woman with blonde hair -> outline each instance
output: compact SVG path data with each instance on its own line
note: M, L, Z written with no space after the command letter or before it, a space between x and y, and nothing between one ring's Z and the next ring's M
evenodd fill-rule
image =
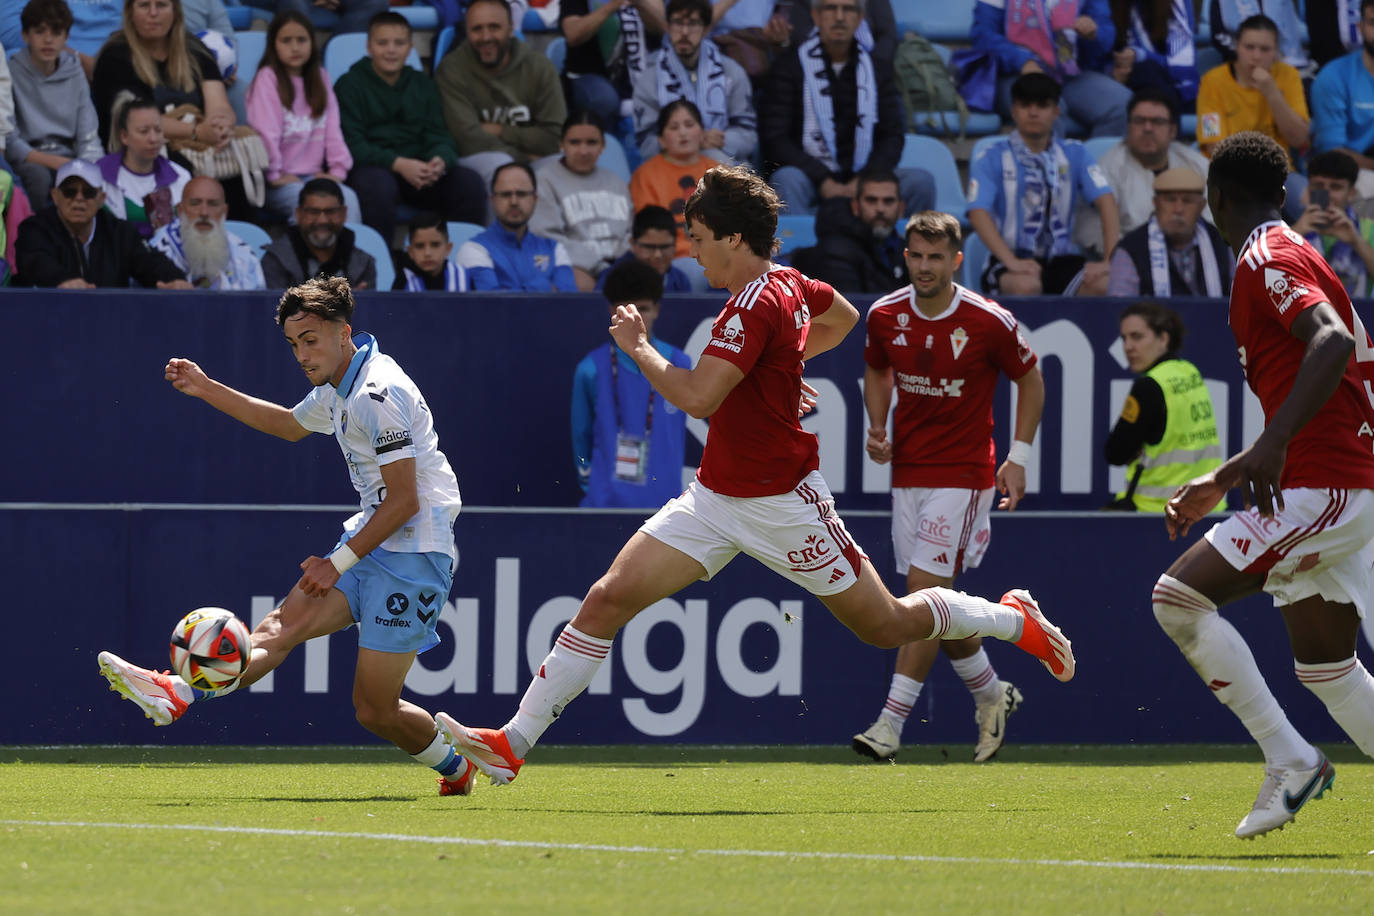
M151 98L163 114L163 131L168 141L194 140L220 149L232 139L236 118L229 102L223 79L212 55L197 38L187 32L180 0L124 0L122 29L111 36L98 55L93 76L93 98L100 124L101 138L111 150L116 139L110 129L117 116L117 108L130 96ZM194 105L204 116L191 122L169 116L168 111L182 104Z

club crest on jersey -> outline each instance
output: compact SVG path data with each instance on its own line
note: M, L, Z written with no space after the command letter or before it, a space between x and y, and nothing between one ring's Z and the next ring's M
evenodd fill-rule
M741 352L745 338L745 332L739 314L735 313L722 325L715 330L715 334L709 343L709 346L719 347L737 353Z
M958 326L950 335L950 340L954 359L959 358L968 341L968 335L964 328Z
M1308 288L1300 283L1293 281L1291 277L1283 271L1268 267L1264 267L1264 282L1270 298L1280 315L1284 314L1297 298L1309 293Z
M341 412L340 423L340 429L341 433L346 433L348 428L349 418L347 410L346 409Z
M533 259L534 265L536 269L542 272L548 271L550 267L551 261L549 256L545 254L536 254Z
M906 328L910 321L910 317L906 312L897 313L896 319L900 328Z

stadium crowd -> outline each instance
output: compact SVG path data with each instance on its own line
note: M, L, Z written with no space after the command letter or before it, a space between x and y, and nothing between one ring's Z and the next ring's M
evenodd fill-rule
M980 292L1004 295L1225 295L1233 266L1203 200L1208 157L1218 141L1241 130L1262 130L1291 152L1286 219L1323 251L1354 296L1366 295L1374 250L1374 3L1320 0L961 0L969 28L955 55L919 35L929 17L914 0L674 0L552 1L533 10L508 0L465 0L452 40L436 41L430 70L421 69L411 20L375 0L357 0L331 15L328 41L298 0L255 12L266 46L239 61L236 34L221 0L0 0L0 201L4 208L4 281L13 285L149 285L164 255L194 288L277 288L317 275L345 276L357 286L412 290L593 291L612 265L632 256L657 267L667 294L706 287L681 224L682 205L702 174L715 163L751 163L781 193L789 226L780 258L848 292L884 293L907 282L901 230L905 218L934 207L947 173L911 149L942 86L999 115L972 145L960 218L971 243L961 281ZM109 260L100 253L120 246L104 219L74 219L65 203L94 192L98 212L130 224L151 251ZM936 130L946 151L968 147L961 127ZM54 243L73 255L49 262ZM183 198L197 177L194 207Z

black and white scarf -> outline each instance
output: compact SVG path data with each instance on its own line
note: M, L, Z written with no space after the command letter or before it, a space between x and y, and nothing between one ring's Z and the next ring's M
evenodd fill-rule
M802 146L806 153L824 164L833 172L843 171L836 157L838 148L836 143L834 106L831 94L828 59L817 30L813 30L810 36L798 49L804 80ZM859 46L851 65L856 66L856 119L852 171L857 172L865 167L872 150L877 114L876 80L871 56Z
M728 91L721 51L713 41L705 39L700 46L694 82L670 43L665 42L658 60L658 99L660 110L679 98L685 98L695 103L701 112L704 130L725 130L728 125Z

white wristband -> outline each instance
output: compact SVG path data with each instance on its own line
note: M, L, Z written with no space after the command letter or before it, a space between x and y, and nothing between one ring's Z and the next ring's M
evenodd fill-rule
M337 547L335 551L330 554L328 558L341 576L360 560L346 542Z
M1026 467L1031 456L1031 451L1032 447L1030 443L1020 440L1015 440L1010 447L1006 460L1010 462L1015 463L1022 467Z

